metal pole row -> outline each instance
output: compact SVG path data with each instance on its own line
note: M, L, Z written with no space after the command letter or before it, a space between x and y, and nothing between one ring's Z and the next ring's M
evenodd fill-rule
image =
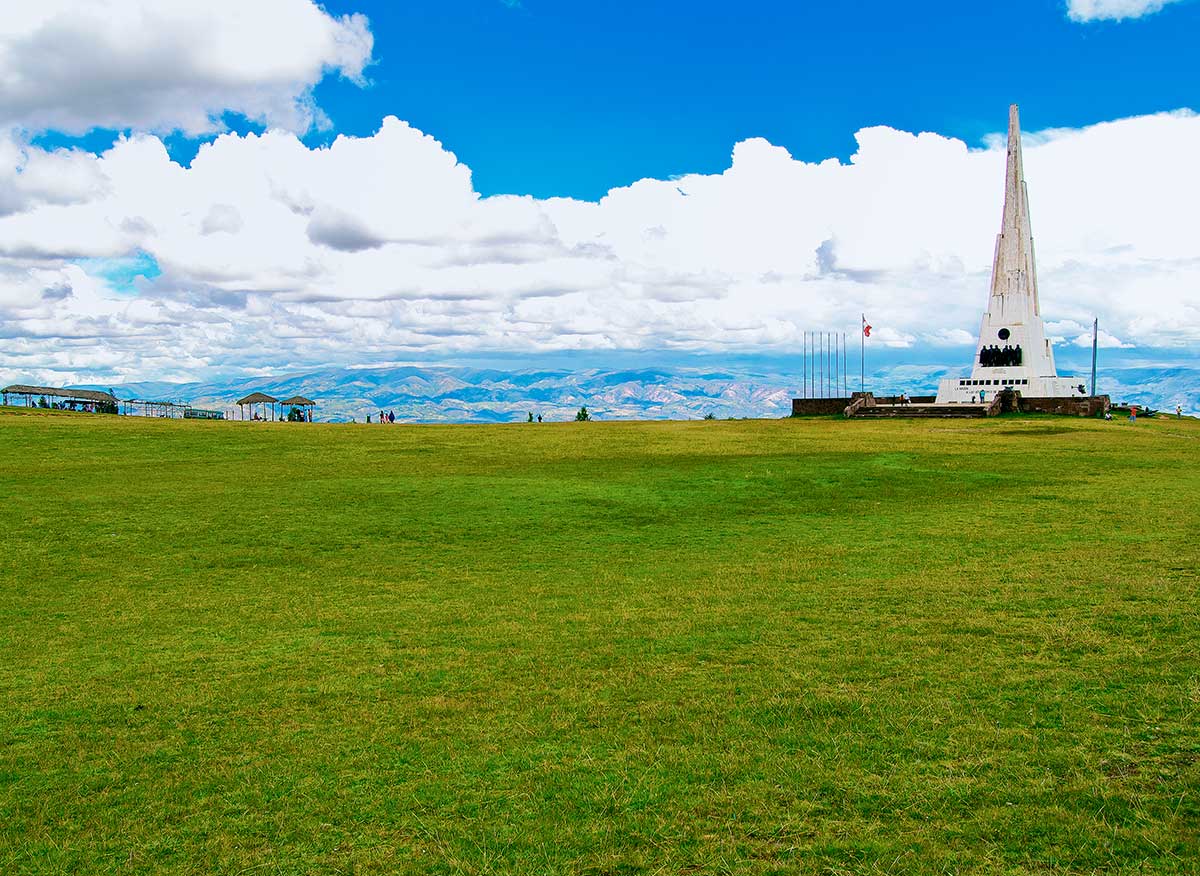
M849 397L848 334L844 332L814 331L802 331L802 393L805 398L816 398Z

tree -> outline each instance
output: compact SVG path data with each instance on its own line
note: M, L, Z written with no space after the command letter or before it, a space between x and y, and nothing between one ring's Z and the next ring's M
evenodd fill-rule
M585 421L589 421L591 417L586 406L582 406L575 416L575 420L580 422Z
M292 406L287 415L287 422L302 422L306 419L304 414L297 406Z
M702 418L705 420L716 420L715 413L709 412Z
M529 423L533 423L534 421L534 415L531 411L530 413L529 411L527 421Z

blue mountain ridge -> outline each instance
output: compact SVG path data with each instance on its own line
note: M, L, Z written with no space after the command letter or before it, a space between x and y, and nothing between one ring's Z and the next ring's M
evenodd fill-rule
M791 397L800 394L800 376L775 369L646 368L613 370L525 369L512 371L439 365L325 369L267 377L243 377L192 383L138 382L115 386L89 384L87 388L114 389L118 396L183 401L237 416L236 399L258 390L279 398L299 393L318 401L317 418L326 421L364 421L369 414L374 418L380 410L393 411L400 420L416 422L513 422L526 420L530 412L549 420L572 419L583 404L599 419L697 419L705 416L777 418L789 415ZM1188 364L1157 367L1131 363L1102 371L1097 391L1110 394L1115 402L1131 402L1170 411L1178 403L1190 412L1200 412L1200 367ZM867 387L888 394L904 389L913 394L931 393L942 376L954 376L961 371L943 366L902 363L877 369L867 376Z

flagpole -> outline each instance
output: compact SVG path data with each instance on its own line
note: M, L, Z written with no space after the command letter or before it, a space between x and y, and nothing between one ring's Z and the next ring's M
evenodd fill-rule
M844 398L849 396L848 385L848 372L847 338L846 333L842 332L842 339L843 365L842 371L843 377L842 394Z
M845 385L845 332L840 333L841 339L841 359L839 367L839 375L841 379L839 386L839 397L844 397Z
M1098 348L1098 318L1094 318L1093 333L1092 358L1091 381L1091 397L1095 398L1096 390L1097 350Z
M860 330L860 393L865 392L865 314L862 314L862 318Z

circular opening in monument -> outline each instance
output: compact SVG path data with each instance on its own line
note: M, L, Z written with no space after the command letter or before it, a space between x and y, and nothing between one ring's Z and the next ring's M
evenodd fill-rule
M1008 340L1010 336L1010 331L1006 328L1001 328L998 333L998 337L1002 340Z

